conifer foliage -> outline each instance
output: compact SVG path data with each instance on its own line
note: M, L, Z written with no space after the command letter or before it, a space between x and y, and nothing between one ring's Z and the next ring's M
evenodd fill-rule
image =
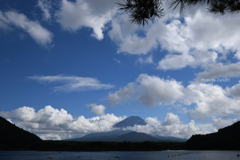
M141 25L142 23L143 27L150 20L155 21L153 20L158 20L164 16L164 9L161 0L117 0L117 4L119 8L119 10L123 10L124 12L128 13L132 23L137 23L135 24ZM169 8L171 8L176 9L179 5L180 7L180 14L184 13L185 6L194 6L197 4L202 4L207 3L208 7L207 10L212 13L217 14L215 13L220 13L223 15L226 13L236 13L240 11L240 0L167 0L171 3L169 3Z
M137 23L135 24L141 25L141 23L144 27L145 23L148 23L148 19L153 21L163 17L163 13L162 2L159 0L118 0L117 5L118 3L119 9L119 10L123 10L124 12L128 13L132 23Z

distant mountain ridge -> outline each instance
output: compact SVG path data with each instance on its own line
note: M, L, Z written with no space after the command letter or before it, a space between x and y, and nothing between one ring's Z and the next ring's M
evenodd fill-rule
M92 133L84 136L80 138L69 139L66 141L83 141L87 142L96 141L115 141L115 137L116 139L117 137L125 134L128 133L133 132L129 130L124 131L126 130L113 130L115 131L106 132Z
M149 135L144 133L134 132L129 132L131 133L127 133L116 138L116 141L120 141L121 143L121 141L134 142L142 142L146 141L153 142L160 142L161 140L155 138Z
M42 140L34 134L19 128L5 119L1 117L0 118L0 150L2 149L6 150L21 149L28 149L32 148L35 144L41 142Z
M133 131L129 130L115 130L113 131L108 132L92 133L87 135L80 138L78 138L63 140L64 141L72 141L91 142L97 141L106 142L119 142L123 141L134 142L142 142L146 141L153 142L185 142L188 140L175 137L167 137L155 135L151 135L143 133Z
M135 125L145 125L147 124L143 119L138 116L131 116L127 118L122 121L119 122L114 125L113 126L113 127L118 128L124 128L129 126L132 127Z
M142 142L146 141L155 142L185 142L188 140L174 137L166 137L155 135L150 135L143 133L136 132L131 130L122 130L125 128L129 126L140 125L146 125L147 123L141 118L137 116L131 116L116 124L112 126L119 129L113 131L107 132L92 133L84 136L80 138L77 138L65 140L63 141L75 141L90 142L94 141L111 142L118 142L122 141L137 142Z
M204 135L193 135L186 143L186 147L187 149L198 150L239 150L240 148L240 121L239 121L229 126L218 130L218 132Z
M165 136L153 135L153 137L159 139L164 142L186 142L188 139L181 138L168 136Z
M66 140L64 141L76 141L89 142L94 141L111 142L125 142L123 141L130 142L142 142L146 141L153 142L158 142L162 141L158 139L153 137L153 136L143 133L135 132L136 131L131 131L127 130L129 131L113 131L109 132L95 133L87 135L81 138L78 138ZM119 134L113 134L116 133L119 132Z

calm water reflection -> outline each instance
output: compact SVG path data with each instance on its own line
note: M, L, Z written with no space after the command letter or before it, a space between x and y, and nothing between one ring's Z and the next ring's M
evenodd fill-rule
M240 160L240 157L237 157L237 154L240 154L240 151L188 151L182 150L184 151L167 151L139 152L48 152L26 151L0 151L0 160L44 160L53 158L55 160L231 160L238 159ZM191 154L186 154L186 153L190 153ZM121 158L116 158L119 157Z

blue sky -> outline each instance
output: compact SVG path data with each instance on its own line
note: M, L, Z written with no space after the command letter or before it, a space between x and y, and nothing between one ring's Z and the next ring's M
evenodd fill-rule
M113 130L112 125L132 115L137 115L146 120L148 126L135 126L128 129L145 133L188 138L193 134L203 134L213 132L222 127L232 124L239 119L240 109L239 105L240 87L238 78L240 74L240 56L239 19L238 14L228 14L224 15L207 13L206 5L200 5L190 8L186 8L185 14L180 16L178 8L174 11L167 9L168 3L164 1L165 15L160 21L150 22L144 27L130 23L128 15L118 11L115 2L111 0L100 1L96 0L63 0L59 1L51 0L14 1L0 0L0 45L1 49L0 60L0 71L1 75L0 84L0 98L1 106L0 115L15 123L19 126L36 134L45 139L59 139L79 137L89 133Z

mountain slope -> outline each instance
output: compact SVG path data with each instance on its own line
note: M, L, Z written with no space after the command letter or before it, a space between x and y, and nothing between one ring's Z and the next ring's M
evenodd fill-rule
M131 131L122 131L117 130L117 131L106 132L100 133L95 133L87 135L81 138L78 138L67 140L64 141L76 141L89 142L94 141L111 142L121 142L125 141L130 142L142 142L146 141L155 142L159 142L160 140L153 137L149 135L144 133L140 133Z
M168 137L170 136L167 137L155 135L154 137L153 135L153 137L165 142L186 142L188 139L179 138L175 137Z
M1 117L0 118L0 150L2 149L6 150L19 149L28 149L32 148L35 144L42 141L40 138L35 135L16 126L5 119Z
M123 128L129 126L133 127L135 125L146 125L147 123L141 118L137 116L131 116L127 118L120 122L115 124L113 127L119 128Z
M193 135L186 143L186 147L187 149L200 150L207 150L212 149L217 150L215 149L232 150L239 150L240 148L240 121L239 121L230 126L221 129L220 128L218 132L205 135Z
M129 130L124 131L126 130L113 130L115 131L106 132L92 133L87 135L80 138L77 138L65 140L66 141L86 141L84 142L93 141L114 141L114 137L115 138L119 136L123 135L130 132L133 132Z
M148 141L153 142L157 142L161 141L149 135L144 133L135 132L131 132L120 136L115 139L115 141L121 141L136 142L141 142Z

